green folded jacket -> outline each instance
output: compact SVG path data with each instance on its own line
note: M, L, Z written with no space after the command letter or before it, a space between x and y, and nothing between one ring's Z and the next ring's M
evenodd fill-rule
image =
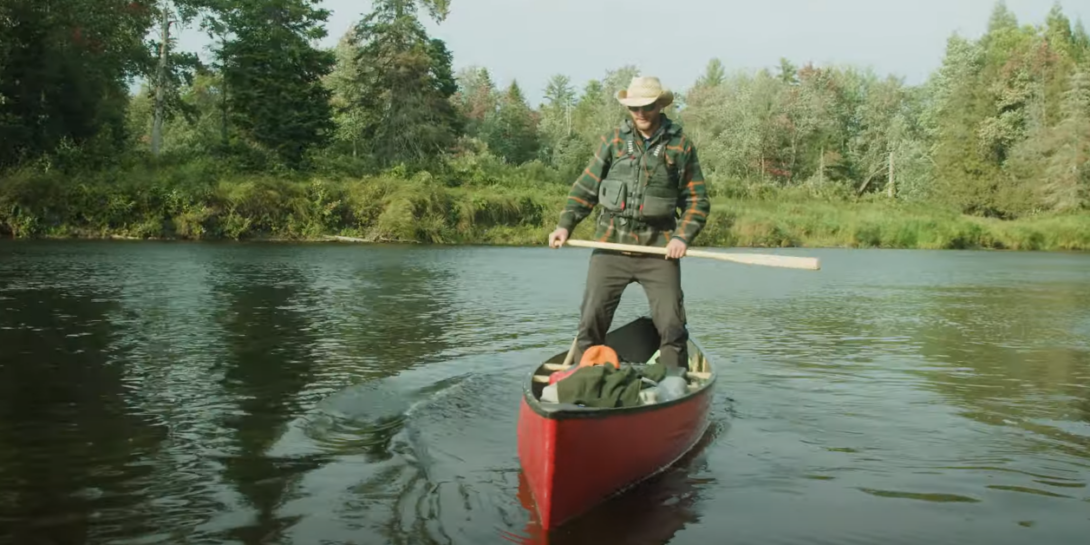
M664 365L656 363L637 369L627 365L618 370L611 365L598 365L580 368L572 374L556 383L558 402L563 403L570 403L599 408L609 408L626 407L640 405L639 392L644 386L643 378L647 378L657 383L666 377L666 369Z

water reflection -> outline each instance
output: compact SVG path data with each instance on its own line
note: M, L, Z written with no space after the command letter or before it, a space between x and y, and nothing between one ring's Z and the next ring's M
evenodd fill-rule
M235 438L231 454L221 458L224 479L242 495L253 516L241 519L242 508L214 519L203 528L209 531L225 528L218 536L252 544L269 539L286 539L316 514L315 507L299 508L323 494L306 489L308 480L348 464L355 467L360 455L383 476L382 463L399 450L412 452L399 438L414 431L405 428L407 392L384 384L382 379L432 361L449 346L444 334L451 312L442 290L444 270L396 249L363 255L343 247L323 247L324 260L295 260L293 254L301 249L292 248L260 254L248 248L210 263L218 310L215 317L224 347L222 389L228 398L236 400L238 409L218 420ZM317 512L340 509L342 504L323 501ZM368 469L348 478L367 478Z
M298 269L282 264L271 271L251 261L220 263L213 292L224 303L218 319L227 350L221 387L237 404L238 410L221 418L221 426L234 435L234 454L222 458L224 479L231 483L255 512L249 521L236 524L224 536L246 543L260 543L279 538L280 533L294 522L293 518L280 516L277 512L299 475L319 466L319 459L279 460L266 456L266 450L277 440L285 425L301 408L299 396L311 379L314 371L310 350L317 337L308 318L308 280Z
M450 289L453 271L436 257L397 249L378 250L365 255L345 249L329 249L330 255L337 255L335 275L347 279L324 293L325 320L323 327L337 331L346 349L340 353L369 371L383 375L396 374L414 366L441 361L442 355L452 347L447 337L453 321Z
M951 405L959 408L959 414L984 426L1009 430L1001 436L991 435L979 443L980 461L942 466L945 472L976 473L993 476L986 490L1013 493L1030 503L1035 496L1080 501L1087 486L1090 463L1090 427L1084 411L1090 374L1090 348L1076 330L1090 298L1084 289L1068 284L1034 286L973 286L937 287L927 291L929 298L923 305L927 318L917 332L921 354L938 366L911 371L927 379L925 386L943 396ZM1033 456L1045 464L1027 464L1024 456Z
M480 362L457 360L404 373L398 382L408 390L411 383L434 382L429 394L414 400L382 446L385 456L377 456L375 445L351 452L340 445L330 445L338 454L336 460L307 476L303 485L308 494L288 507L292 512L335 513L335 518L309 516L293 529L293 542L305 542L311 535L352 536L351 540L362 543L483 543L493 539L498 506L502 506L515 494L508 482L517 467L513 448L514 416L510 408L517 402L522 372L498 365L500 358L496 357ZM313 438L316 448L330 444L325 437ZM508 353L503 356L518 359L519 354Z
M146 543L444 543L544 542L521 499L515 420L521 382L530 366L568 345L586 266L585 253L526 249L446 249L309 245L0 243L0 527L18 544L43 536L57 542ZM548 542L718 543L726 532L736 543L957 543L1076 542L1090 497L1090 379L1090 260L1035 254L828 251L820 275L691 261L684 280L695 335L722 367L715 413L737 400L729 435L708 445L691 462L546 538ZM621 308L642 315L647 305L634 286Z
M1081 316L1090 304L1090 295L1078 286L1059 285L1035 289L1013 286L938 288L929 291L932 297L925 305L929 317L918 331L921 354L941 366L912 372L928 379L928 387L940 393L961 409L961 415L990 426L1011 427L1029 432L1024 448L1039 452L1051 451L1081 459L1090 453L1090 424L1084 412L1090 380L1090 340L1081 338L1077 330Z
M153 499L147 494L154 468L146 464L133 464L131 460L154 455L167 436L167 429L129 413L124 382L126 351L117 343L120 335L108 316L119 309L107 294L84 291L80 293L39 286L35 289L7 289L0 292L0 439L0 524L16 543L39 542L44 539L67 544L115 538L130 533L148 533L156 531L147 519Z

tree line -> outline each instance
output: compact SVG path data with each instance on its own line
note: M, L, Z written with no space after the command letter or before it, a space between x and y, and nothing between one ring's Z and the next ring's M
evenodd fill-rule
M362 176L378 173L430 172L448 184L485 183L446 175L483 162L531 173L537 184L569 185L589 160L594 140L626 116L613 97L640 70L624 65L580 86L562 74L549 79L542 104L531 107L517 81L499 89L485 66L453 70L453 56L443 40L429 36L422 22L425 17L441 23L450 11L450 0L380 0L331 48L318 47L329 13L314 0L2 0L0 8L0 169L79 171L113 169L135 164L178 165L211 160L233 172ZM798 65L784 58L776 67L730 72L714 57L694 84L682 90L667 114L681 122L697 144L714 197L760 198L792 191L833 199L866 197L932 203L973 215L1010 219L1038 214L1075 212L1090 207L1090 37L1080 21L1071 21L1057 3L1041 24L1021 24L1001 0L995 4L985 33L977 39L950 36L941 66L920 86L861 67ZM211 37L213 60L207 64L177 46L178 25L197 25ZM134 96L127 89L133 76L147 81Z

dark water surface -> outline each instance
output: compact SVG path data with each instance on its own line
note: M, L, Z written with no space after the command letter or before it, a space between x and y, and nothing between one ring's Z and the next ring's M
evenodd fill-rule
M586 250L72 242L0 243L0 543L466 544L544 542L531 517L516 458L516 416L520 381L533 364L567 347L574 332L588 254ZM822 272L747 267L691 258L683 272L692 331L721 368L712 429L701 447L678 467L553 536L552 543L927 544L1085 543L1090 527L1090 256L1016 253L803 250L824 260ZM647 299L633 284L618 313L617 322L643 314Z

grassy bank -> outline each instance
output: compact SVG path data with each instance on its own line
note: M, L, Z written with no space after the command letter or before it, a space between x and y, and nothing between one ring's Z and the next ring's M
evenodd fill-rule
M934 206L895 204L878 201L853 203L761 201L714 202L714 213L702 244L745 247L842 247L865 248L942 249L1074 250L1090 250L1090 214L1053 216L1004 221L966 216Z
M57 175L17 174L0 180L0 235L18 238L91 238L319 240L334 234L379 242L413 242L443 244L543 244L563 204L567 184L488 181L461 182L434 178L426 173L411 177L391 175L353 180L290 180L259 176L214 177L175 170L164 174L74 180ZM1090 250L1090 215L1060 216L1004 221L967 217L932 206L889 203L880 197L867 202L817 200L784 193L761 199L715 199L708 227L697 243L701 246L748 247L862 247L946 249ZM588 220L573 235L584 239L591 234L592 222ZM218 179L216 183L192 183L194 179Z

